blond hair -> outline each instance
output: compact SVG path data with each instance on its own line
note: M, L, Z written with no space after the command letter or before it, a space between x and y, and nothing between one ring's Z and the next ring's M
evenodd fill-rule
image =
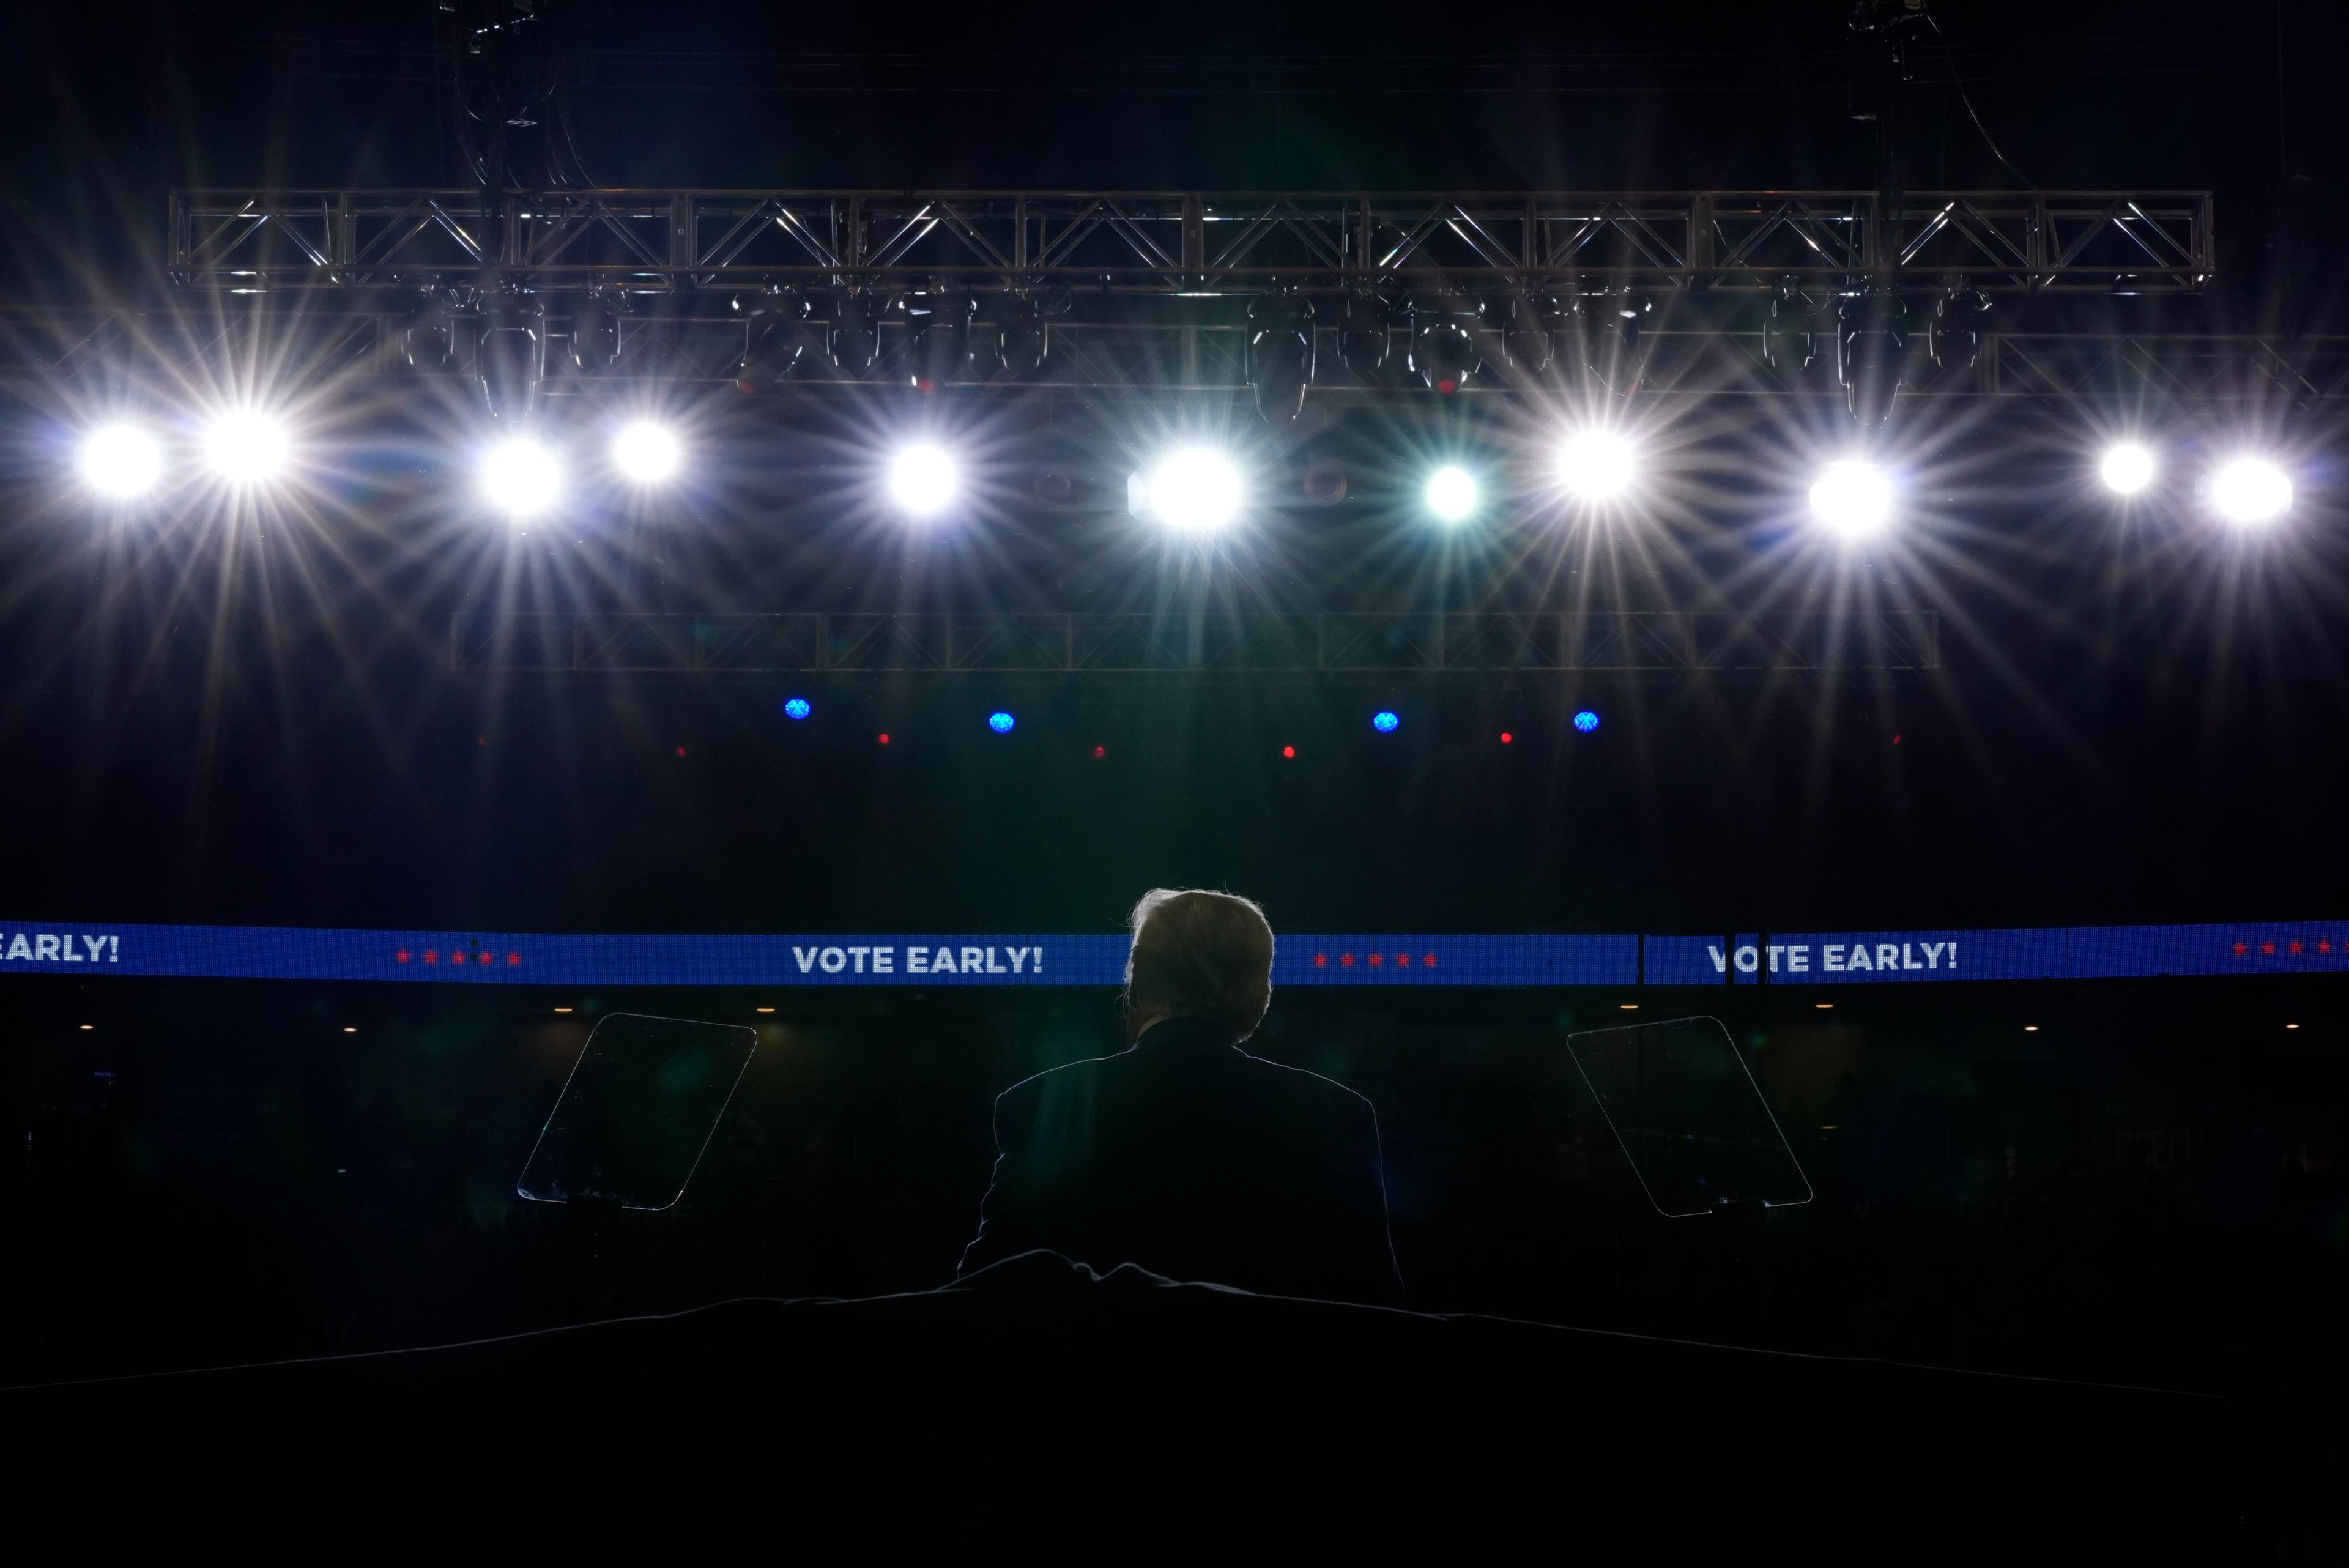
M1127 1004L1133 1009L1164 1008L1173 1016L1193 1016L1213 1022L1241 1041L1253 1033L1268 1007L1275 938L1262 908L1248 898L1212 890L1154 888L1140 898L1129 919L1133 936L1125 972Z

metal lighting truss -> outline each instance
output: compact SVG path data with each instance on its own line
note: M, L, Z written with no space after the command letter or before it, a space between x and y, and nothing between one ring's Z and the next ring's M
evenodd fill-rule
M1278 315L1309 336L1315 397L1410 396L1413 335L1448 320L1468 329L1480 362L1472 396L1581 379L1642 395L1844 397L1860 364L1890 365L1902 397L2139 398L2315 405L2349 395L2349 337L2191 332L2149 298L2200 293L2216 271L2211 196L2199 192L1917 192L1890 204L1866 192L1452 194L815 191L183 191L171 197L167 262L183 296L161 310L0 312L0 377L50 380L191 364L243 349L251 333L301 338L289 361L323 372L481 374L483 327L521 319L530 332L538 394L594 393L602 375L715 383L745 379L761 336L788 319L789 384L802 393L910 379L1102 393L1241 392L1251 385L1251 306L1293 295ZM915 339L944 321L971 335L940 375ZM575 353L590 307L605 353Z
M956 614L831 613L716 614L507 612L452 618L449 658L454 670L538 671L552 675L760 675L778 673L951 677L958 674L1061 676L1201 675L1393 678L1423 676L1683 675L1702 672L1933 670L1939 667L1939 618L1935 611L1739 613L1648 610L1592 612L1195 615L1009 613Z
M783 284L901 290L942 281L981 291L1030 288L1057 282L1091 290L1165 296L1401 286L1676 290L1860 287L1902 273L1994 292L2195 293L2215 270L2210 195L2207 192L1917 192L1890 206L1865 192L1390 193L778 191L180 191L171 197L169 268L184 286L253 291L423 284L488 274L538 288L721 289Z

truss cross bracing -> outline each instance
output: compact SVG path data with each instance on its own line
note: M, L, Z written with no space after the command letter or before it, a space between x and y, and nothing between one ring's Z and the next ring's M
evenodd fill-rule
M169 266L184 286L248 290L425 284L489 273L545 289L605 284L635 292L791 284L901 288L944 281L986 291L1054 284L1142 294L1496 285L1552 289L1770 290L1786 284L1837 288L1902 275L1999 292L2194 293L2215 271L2210 195L2194 192L1915 192L1891 207L1862 192L1381 193L752 191L215 191L178 192L171 199Z

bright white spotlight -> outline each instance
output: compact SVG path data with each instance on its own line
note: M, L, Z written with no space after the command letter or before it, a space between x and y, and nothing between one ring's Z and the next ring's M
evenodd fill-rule
M207 466L217 477L234 484L252 486L275 478L285 467L291 444L282 421L255 410L238 410L219 415L205 428L202 451Z
M2132 442L2124 442L2108 448L2102 458L2099 468L2100 479L2110 491L2122 495L2135 495L2146 490L2156 476L2157 463L2153 453L2145 446Z
M2236 458L2221 465L2211 478L2209 494L2214 508L2224 520L2240 524L2261 524L2277 520L2292 508L2295 491L2290 477L2277 465L2261 458Z
M1809 493L1813 514L1830 529L1850 539L1876 533L1889 523L1894 511L1894 487L1888 474L1875 464L1862 461L1840 461L1827 464Z
M954 500L959 488L957 467L950 454L937 447L925 444L906 447L893 460L888 477L888 491L896 504L910 514L919 517L932 516L945 510Z
M1637 455L1631 443L1618 432L1602 429L1588 429L1575 433L1565 442L1558 458L1558 478L1568 491L1588 500L1603 500L1619 496L1630 488L1637 475Z
M659 484L674 477L681 466L684 455L682 442L670 428L656 422L639 420L625 426L615 435L612 451L613 462L624 477L641 484Z
M1238 473L1222 455L1205 449L1190 449L1174 452L1161 462L1151 477L1148 485L1150 510L1168 526L1187 531L1207 531L1219 528L1235 517L1240 507L1242 488Z
M1428 480L1424 493L1425 504L1434 516L1446 523L1455 523L1464 520L1474 513L1479 501L1479 488L1475 480L1466 470L1457 466L1445 466L1436 471Z
M101 496L126 501L150 492L161 478L162 452L157 441L144 430L131 424L112 424L94 429L81 441L76 465L84 483Z
M483 491L492 504L518 521L544 513L559 501L563 489L562 475L554 452L529 438L512 438L491 447L484 456L481 471Z

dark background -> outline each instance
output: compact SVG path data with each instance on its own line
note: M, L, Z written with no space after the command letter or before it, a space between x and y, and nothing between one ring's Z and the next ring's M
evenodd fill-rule
M1406 497L1433 454L1522 455L1544 440L1542 405L1393 406L1276 436L1244 405L1009 398L931 410L976 455L981 504L961 527L909 536L874 502L877 465L913 414L877 396L777 410L689 398L676 409L711 456L680 496L629 509L588 496L560 527L517 538L446 498L475 421L445 391L339 390L309 411L332 459L269 514L98 517L60 477L79 404L36 379L14 382L0 516L0 899L18 918L610 930L1110 930L1145 886L1211 884L1259 897L1282 929L1755 930L2318 918L2338 912L2349 847L2338 419L2260 387L2224 405L1920 406L1885 436L1913 477L1909 520L1880 554L1825 553L1791 524L1810 462L1852 443L1843 415L1785 404L1643 407L1661 479L1651 506L1595 531L1513 502L1470 536L1432 543ZM988 1095L1025 1072L1115 1045L1111 1000L1089 993L598 997L21 979L0 1022L26 1139L14 1235L15 1376L33 1379L420 1341L751 1292L851 1294L945 1278L985 1185ZM2319 1540L2341 1454L2343 999L2326 980L1960 988L1647 1001L1730 1021L1820 1191L1809 1208L1672 1225L1646 1211L1562 1067L1562 1033L1615 1008L1601 993L1284 994L1260 1048L1356 1084L1382 1114L1399 1251L1417 1303L1758 1344L2226 1392L2255 1549ZM560 114L512 149L523 182L574 166L608 183L1448 188L1870 186L1871 144L1844 116L1839 5L1492 6L1475 13L1293 4L1127 13L1030 7L845 16L743 6L570 6ZM560 683L451 671L450 623L499 605L677 610L1927 607L1942 613L1942 668L1902 676L1577 683ZM1951 58L2004 154L2036 185L2214 189L2222 274L2207 299L2000 306L2082 328L2322 332L2340 319L2341 119L2327 94L2348 26L2335 6L1951 4L1900 149L1909 184L2013 187L1946 78ZM13 305L170 304L150 264L173 183L465 183L429 5L26 8L0 72ZM605 1228L514 1199L512 1176L595 1008L746 1020L781 1007L686 1210ZM1122 476L1171 424L1226 432L1277 492L1324 447L1379 481L1336 512L1270 506L1217 552L1174 552L1123 516ZM2180 468L2248 443L2291 455L2303 502L2272 534L2222 536L2183 495L2117 511L2084 477L2098 440L2152 429ZM1046 452L1092 487L1060 511L1027 505L1017 477Z

